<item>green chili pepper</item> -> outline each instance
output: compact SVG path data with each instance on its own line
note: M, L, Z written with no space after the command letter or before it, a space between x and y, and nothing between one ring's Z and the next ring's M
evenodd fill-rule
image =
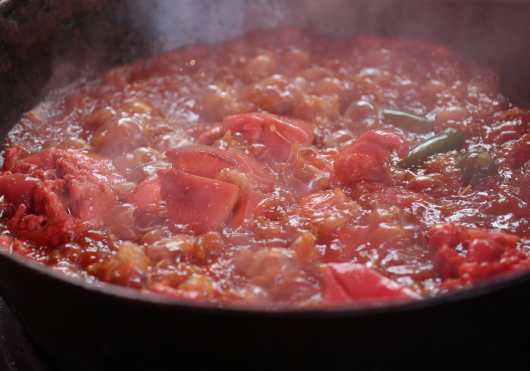
M403 168L410 168L421 164L429 157L435 154L447 152L453 150L459 150L464 146L465 140L464 134L457 130L450 128L441 133L414 147L405 158L398 163L399 166Z
M392 109L383 109L382 112L384 119L390 123L400 128L411 131L416 132L423 133L428 132L433 130L434 126L434 121L427 119L427 118L401 111Z
M464 185L475 184L482 178L495 174L497 170L496 165L494 160L488 152L484 150L477 150L464 153L460 158L457 165L461 168L462 174L462 180Z

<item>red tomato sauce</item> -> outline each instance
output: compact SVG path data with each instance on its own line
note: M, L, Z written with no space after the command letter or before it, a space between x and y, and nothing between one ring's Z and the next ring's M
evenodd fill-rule
M113 69L94 80L82 80L45 100L17 122L5 142L0 177L1 247L93 284L111 283L182 300L269 307L288 306L312 307L417 300L464 287L498 276L530 268L530 112L514 106L500 94L496 75L487 69L463 60L441 44L366 36L336 41L290 29L259 31L226 43L190 46Z

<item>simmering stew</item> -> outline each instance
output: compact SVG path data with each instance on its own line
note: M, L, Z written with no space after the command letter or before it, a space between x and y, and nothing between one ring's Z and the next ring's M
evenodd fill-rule
M288 28L255 32L238 39L214 45L194 45L113 69L96 79L82 80L50 96L16 123L5 142L0 177L1 247L93 284L111 283L186 301L247 304L266 307L351 305L426 298L530 267L530 111L513 106L499 91L497 76L486 68L464 61L444 46L427 42L362 36L339 42Z

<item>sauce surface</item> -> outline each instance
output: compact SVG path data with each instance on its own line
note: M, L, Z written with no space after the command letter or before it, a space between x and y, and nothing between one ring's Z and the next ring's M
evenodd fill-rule
M530 111L513 106L499 91L497 76L485 68L462 60L444 46L424 42L361 36L345 41L334 41L291 29L255 32L222 44L190 46L108 71L97 80L80 82L53 96L22 117L6 139L0 176L1 246L74 277L97 284L105 282L155 293L179 300L256 305L265 307L353 305L430 297L497 276L530 268Z

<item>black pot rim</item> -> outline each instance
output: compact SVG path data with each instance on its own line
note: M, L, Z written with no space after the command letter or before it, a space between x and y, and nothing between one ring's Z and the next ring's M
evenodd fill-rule
M161 295L107 283L92 283L53 270L46 266L10 252L4 248L0 248L0 256L8 260L1 264L15 264L21 269L30 270L46 279L51 279L78 289L87 294L105 295L108 299L113 299L139 305L156 306L169 310L183 310L233 316L247 316L293 318L355 318L384 315L399 312L416 312L433 308L467 301L501 292L512 286L522 286L530 283L530 272L517 272L500 276L472 286L432 297L409 301L399 301L372 303L364 305L352 305L336 307L322 308L288 307L270 308L240 304L217 304L201 302L183 301L167 298Z

